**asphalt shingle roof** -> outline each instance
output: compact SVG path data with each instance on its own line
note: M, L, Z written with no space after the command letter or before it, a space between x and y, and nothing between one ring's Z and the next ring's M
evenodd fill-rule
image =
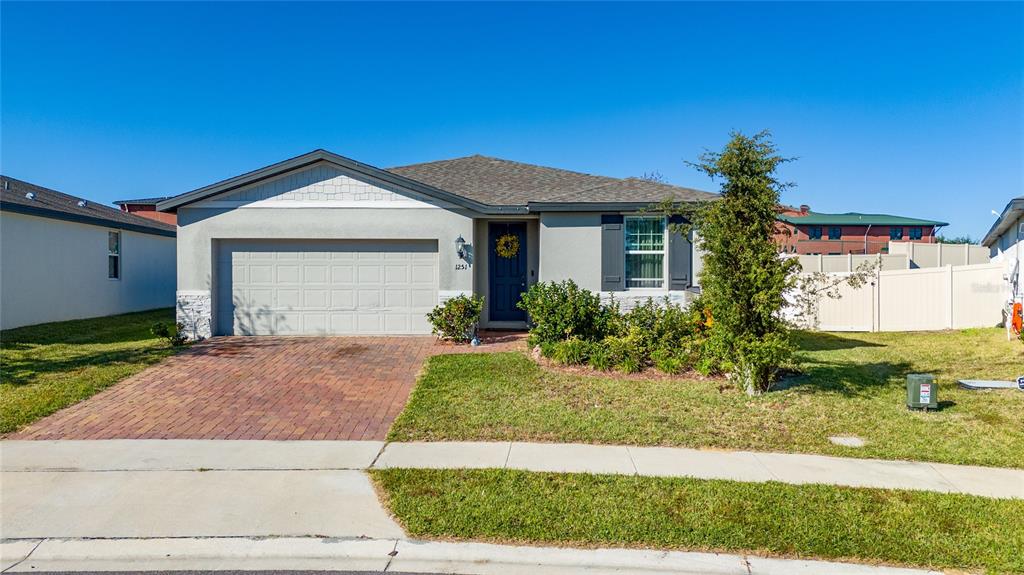
M529 164L478 155L391 168L387 171L484 204L496 206L521 206L531 202L552 203L658 202L670 198L680 201L712 200L717 194L635 178L615 178Z
M937 221L882 214L866 214L853 212L837 214L810 212L806 216L787 215L781 215L777 218L790 224L807 225L889 225L920 226L945 226L949 223Z
M14 212L29 213L40 216L109 226L121 229L129 229L143 232L150 231L164 235L176 234L176 226L136 216L105 205L5 176L0 176L0 208ZM27 196L30 192L35 195L31 200ZM78 204L84 201L84 205Z

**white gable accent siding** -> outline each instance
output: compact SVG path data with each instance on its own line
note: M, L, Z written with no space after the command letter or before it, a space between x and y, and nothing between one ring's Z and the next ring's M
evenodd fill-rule
M378 207L438 207L442 204L432 199L414 197L406 192L354 178L332 165L322 163L200 202L193 207Z

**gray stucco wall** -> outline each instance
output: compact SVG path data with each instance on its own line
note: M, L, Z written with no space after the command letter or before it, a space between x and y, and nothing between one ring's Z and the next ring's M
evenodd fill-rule
M600 213L551 212L541 214L539 229L540 255L539 268L540 281L561 281L567 279L572 279L583 288L596 292L601 290L601 217Z
M599 293L607 300L612 292L601 292L601 213L577 212L550 212L540 214L539 236L540 246L539 281L560 281L571 278L583 288ZM696 294L690 291L644 290L629 290L613 294L625 310L650 298L660 299L667 296L676 303L685 304ZM699 284L699 273L702 268L701 250L695 248L692 257L692 281L695 286Z
M327 207L305 208L186 208L178 209L178 300L198 310L199 317L191 317L191 312L179 306L179 316L200 337L209 336L210 316L216 313L209 309L214 285L214 241L220 239L411 239L436 240L439 248L439 300L458 293L470 293L473 289L473 271L455 269L461 262L455 252L455 239L461 234L468 242L474 237L473 219L460 210L443 208L333 208Z
M0 212L0 325L4 329L47 322L103 316L173 306L175 299L175 238L120 230L122 235L122 269L121 280L107 279L108 232L116 229L7 212Z

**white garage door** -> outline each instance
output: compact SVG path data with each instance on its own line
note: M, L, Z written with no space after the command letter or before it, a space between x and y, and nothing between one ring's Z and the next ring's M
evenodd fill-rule
M437 304L438 269L436 241L365 241L247 240L219 242L217 258L217 332L221 334L256 335L426 334L431 331L424 315Z

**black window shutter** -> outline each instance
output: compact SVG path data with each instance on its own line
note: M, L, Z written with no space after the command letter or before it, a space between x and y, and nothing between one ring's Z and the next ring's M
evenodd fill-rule
M668 252L669 262L669 290L685 290L691 286L692 260L692 247L687 234L674 230L670 226ZM669 218L669 226L688 223L683 217L676 215Z
M601 220L601 291L623 291L625 287L625 279L624 275L625 261L624 216L615 214L603 214Z

